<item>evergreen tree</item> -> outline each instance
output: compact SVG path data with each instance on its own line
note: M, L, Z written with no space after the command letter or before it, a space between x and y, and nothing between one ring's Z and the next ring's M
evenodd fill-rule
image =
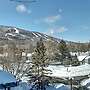
M78 59L76 53L74 57L73 55L72 64L72 66L76 66L80 65L80 63Z
M54 58L55 62L61 62L61 56L58 52L56 53L55 54Z
M52 40L53 39L48 39L45 43L46 51L48 58L50 61L51 62L55 60L55 58L54 58L56 54L57 52L58 54L58 48L57 50L58 43Z
M88 46L88 50L90 50L90 42L89 40Z
M48 61L46 53L46 49L43 42L42 38L41 37L39 42L38 40L36 47L34 51L34 54L32 56L33 70L33 74L40 76L43 76L45 74L45 70L46 71L44 67L46 67L48 65Z
M87 50L90 56L90 40L87 45Z
M72 60L71 56L68 49L65 41L64 40L60 40L62 41L59 43L58 49L61 55L61 60L62 64L66 64L65 65L67 64L70 65Z

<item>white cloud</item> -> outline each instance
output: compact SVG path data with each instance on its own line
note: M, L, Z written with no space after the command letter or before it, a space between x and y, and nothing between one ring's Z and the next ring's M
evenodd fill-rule
M27 10L26 6L22 4L21 5L17 5L16 10L19 12L26 12Z
M41 18L34 20L34 23L37 24L43 23L46 24L51 24L55 23L60 20L61 20L62 16L61 18L61 15L57 14L58 15L54 15L46 17Z
M68 30L66 27L63 26L59 28L58 27L57 32L62 33Z
M29 14L32 12L29 10L28 9L24 4L21 4L16 6L16 11L21 13L25 13L25 12Z
M52 36L56 36L60 34L60 33L64 33L64 32L68 31L68 28L67 28L63 26L62 27L54 28L50 28L49 27L48 32L45 33Z
M61 15L57 15L55 16L51 16L44 18L44 22L49 23L53 23L61 19Z

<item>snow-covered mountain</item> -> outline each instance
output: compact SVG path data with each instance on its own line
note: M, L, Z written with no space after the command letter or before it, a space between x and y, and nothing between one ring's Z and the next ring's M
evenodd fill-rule
M39 32L31 31L18 28L10 26L6 26L0 25L0 47L2 45L3 46L7 44L9 44L9 42L13 42L12 41L19 45L27 45L24 47L29 47L31 45L32 46L36 46L37 41L39 41L41 37L45 43L46 42L49 40L52 40L55 44L59 43L61 40L61 39L50 36ZM72 51L76 50L79 44L84 44L82 43L74 42L65 40L66 42L66 43L71 50ZM84 45L87 45L85 42ZM75 47L75 48L71 48L73 47ZM72 44L72 47L71 46Z
M15 28L17 27L6 26L0 25L0 40L25 40L36 41L40 39L41 38L43 38L43 40L47 40L51 38L53 40L57 42L60 42L60 39L59 39L49 36L48 35L37 32L24 30L25 29Z

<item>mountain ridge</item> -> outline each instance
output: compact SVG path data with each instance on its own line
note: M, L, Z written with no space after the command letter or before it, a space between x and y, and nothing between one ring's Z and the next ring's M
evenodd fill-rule
M50 39L58 43L60 43L61 40L63 40L52 36L49 36L49 35L34 31L30 31L25 29L23 29L13 26L8 26L0 25L0 40L27 40L31 39L29 40L34 41L34 38L36 42L36 38L38 40L41 38L43 38L43 40L47 40ZM68 43L77 43L79 42L65 40L67 44Z
M31 47L33 48L37 45L36 44L40 39L41 38L42 38L45 45L47 45L51 44L52 49L53 48L53 44L55 48L59 47L57 46L61 41L62 39L56 38L42 33L33 31L26 30L11 26L7 26L1 25L0 28L0 47L2 47L8 45L6 46L13 44L14 44L18 47L20 48L21 45L23 49L24 48L25 48L27 49ZM76 51L81 49L82 48L85 50L83 51L87 51L89 43L74 42L72 41L65 40L63 39L66 43L68 48L69 48L69 51Z
M18 27L8 26L0 25L0 38L2 39L3 38L7 40L14 39L21 39L26 40L24 39L29 39L33 40L33 38L37 39L42 38L45 40L50 38L54 40L55 41L60 41L60 39L47 35L39 32L31 31L23 29L17 28Z

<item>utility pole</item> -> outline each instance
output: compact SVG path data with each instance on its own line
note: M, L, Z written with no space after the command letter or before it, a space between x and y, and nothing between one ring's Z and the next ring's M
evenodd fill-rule
M72 77L70 80L70 89L73 90L72 83Z
M73 80L70 72L72 71L68 69L70 68L67 68L67 71L69 75L68 79L69 77L69 80L70 90L73 90L73 86L72 81Z

